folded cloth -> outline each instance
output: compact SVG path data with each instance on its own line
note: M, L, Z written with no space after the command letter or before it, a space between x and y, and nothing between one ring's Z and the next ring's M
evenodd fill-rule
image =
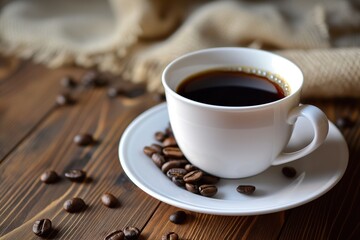
M177 0L169 2L164 0L90 0L85 2L78 0L28 0L26 1L12 1L2 8L0 16L0 51L7 54L13 54L55 67L72 64L88 67L96 66L101 70L123 75L124 78L136 82L146 82L150 91L163 91L160 78L162 70L173 59L188 52L204 48L226 46L243 46L271 50L290 59L300 66L305 76L304 95L311 97L360 97L360 5L356 0L346 1L327 0L326 5L319 0L315 5L312 1L205 1Z

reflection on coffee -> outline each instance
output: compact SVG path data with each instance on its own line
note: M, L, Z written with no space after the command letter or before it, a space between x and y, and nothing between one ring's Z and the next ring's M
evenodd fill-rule
M290 90L285 81L278 76L258 69L242 67L236 68L227 68L211 69L191 76L183 80L177 89L177 93L186 98L199 102L212 105L236 107L243 106L251 106L269 103L279 100L289 95Z

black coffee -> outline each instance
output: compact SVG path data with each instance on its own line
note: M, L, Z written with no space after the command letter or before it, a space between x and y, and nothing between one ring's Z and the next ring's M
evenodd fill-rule
M186 98L199 102L207 104L223 106L230 106L234 107L241 106L250 106L268 103L284 98L287 94L285 90L286 85L284 81L268 73L254 69L250 70L248 72L231 69L213 69L193 75L184 80L177 88L177 93ZM277 80L280 84L276 83Z

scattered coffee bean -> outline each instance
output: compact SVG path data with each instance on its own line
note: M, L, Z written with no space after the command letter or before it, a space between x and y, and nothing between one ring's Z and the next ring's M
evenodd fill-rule
M157 167L161 168L166 161L163 155L162 155L158 153L153 153L155 154L152 154L151 158Z
M198 181L202 178L203 174L204 173L200 170L194 170L194 171L187 173L183 178L186 183L193 183Z
M165 130L166 135L170 136L168 137L173 137L174 136L172 128L169 122L169 125Z
M177 143L174 137L171 136L171 137L166 138L163 142L163 147L166 147L177 146Z
M196 170L197 170L199 169L195 166L191 164L186 164L184 168L186 169L184 170L187 170L189 172Z
M165 235L163 235L161 240L177 240L179 239L178 234L177 234L174 232L170 232L166 233Z
M163 132L158 131L158 132L155 133L155 139L160 142L163 142L168 136Z
M63 76L65 77L61 78L60 82L63 87L69 88L73 88L77 86L77 84L75 80L70 76Z
M51 220L47 219L42 219L35 221L35 222L32 229L35 234L41 237L45 237L49 235L52 230L52 224Z
M75 103L75 100L69 95L71 94L61 94L56 97L56 104L59 106L71 105Z
M155 153L157 153L157 150L150 146L145 146L143 149L143 151L146 155L150 157Z
M129 98L135 98L140 96L144 94L146 91L145 87L137 86L135 87L129 88L125 93L124 91L124 95Z
M178 211L174 212L174 213L170 215L169 220L173 223L177 224L181 224L185 222L187 217L187 214L183 211Z
M170 160L166 162L162 165L161 169L163 173L167 173L171 168L181 168L185 166L188 162L187 160L183 159L177 159L175 160Z
M111 233L104 238L104 240L125 240L125 236L123 232L124 231L118 230L116 231L115 231Z
M127 227L126 227L123 231L125 235L125 238L128 240L133 240L138 239L138 238L140 235L140 230L138 228L131 226Z
M73 141L79 146L87 146L95 143L95 141L93 137L92 136L92 135L86 133L84 134L79 134L74 137Z
M87 87L102 87L107 85L108 83L108 81L102 76L97 72L95 71L89 71L85 73L81 80L83 85Z
M101 196L101 200L104 205L110 208L114 208L118 206L119 205L119 201L118 200L115 196L110 193L105 193Z
M199 185L199 190L200 194L207 197L211 197L215 195L217 192L217 187L215 185L211 185L205 184L200 186Z
M45 183L49 184L57 182L60 179L58 175L55 171L51 170L49 170L45 171L40 177L40 180Z
M340 128L349 128L354 126L355 125L354 121L353 121L348 117L341 117L336 120L336 125Z
M293 167L283 167L282 170L283 175L287 177L288 178L292 178L296 176L297 172L295 168Z
M209 174L204 174L201 178L201 180L200 180L202 184L215 184L219 182L220 180L220 178Z
M185 185L185 181L184 181L182 176L173 176L171 179L173 183L174 183L178 186L180 187L184 187Z
M184 158L184 156L181 150L177 147L166 147L162 149L163 154L167 157L172 158Z
M63 209L68 212L71 213L76 213L82 211L86 206L85 202L80 198L72 198L72 199L65 201L63 205Z
M64 174L66 178L73 182L83 182L86 177L86 172L82 170L77 169L73 169L68 171Z
M183 168L172 168L168 170L166 174L170 179L173 177L177 176L183 178L183 175L184 177L187 173L187 171Z
M162 153L162 149L163 149L161 145L157 144L151 144L151 146L150 147L154 149L159 153Z
M190 192L197 194L199 193L199 189L198 185L189 183L185 183L185 187L187 191L188 190Z
M256 187L251 185L239 185L236 190L240 193L248 195L252 194L256 189Z

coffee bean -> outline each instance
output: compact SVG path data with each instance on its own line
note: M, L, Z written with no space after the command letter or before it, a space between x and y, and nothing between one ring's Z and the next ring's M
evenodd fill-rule
M198 181L202 178L203 174L204 173L200 170L194 170L194 171L187 173L183 178L186 183L193 183Z
M182 178L183 176L187 174L187 171L183 168L172 168L168 170L166 174L169 178L171 178L175 176L178 176Z
M174 183L178 186L180 187L184 187L185 185L185 181L184 181L182 176L173 176L171 179L173 183Z
M240 193L248 195L252 194L256 189L256 187L251 185L239 185L236 190Z
M77 84L75 80L70 76L63 76L65 77L61 78L60 82L63 87L69 88L73 88L77 86Z
M83 75L82 80L81 79L83 85L87 87L102 87L107 85L108 83L106 79L97 72L95 71L88 71Z
M71 169L73 170L69 170L64 174L66 178L73 182L83 182L86 177L86 172L82 170L76 169Z
M185 183L185 187L187 191L188 190L190 192L197 194L199 193L199 189L198 185L189 183Z
M150 157L155 153L157 153L157 150L153 148L150 146L145 146L143 149L143 151L146 155Z
M155 133L155 139L160 142L163 142L168 136L163 132L158 131L158 132Z
M85 202L80 198L72 198L72 199L65 201L63 205L63 209L66 211L70 213L74 213L81 212L86 206Z
M287 177L288 178L292 178L296 176L297 172L295 168L293 167L283 167L282 170L283 175Z
M116 231L115 231L111 233L104 238L104 240L125 240L125 236L123 232L124 231L118 230Z
M172 136L173 137L174 136L172 128L169 122L169 126L165 129L165 133L170 137Z
M66 94L61 94L56 97L56 104L59 106L71 105L75 103L75 101L70 95L65 93Z
M163 142L163 147L166 147L177 146L177 143L174 137L170 136L172 137L167 137Z
M138 238L140 235L140 230L138 228L131 226L127 227L126 227L123 231L125 235L125 238L128 240L133 240L138 239Z
M60 179L58 175L55 171L49 170L45 171L40 177L40 180L45 183L52 184L50 183L54 183L56 182Z
M189 172L196 170L197 170L199 169L195 166L191 164L186 164L184 168L186 169L184 170L187 170Z
M118 200L115 196L110 193L105 193L101 196L101 200L104 205L110 208L114 208L118 206L119 205L119 201Z
M159 153L162 153L162 149L163 149L161 145L157 144L151 144L151 146L150 147L154 149Z
M178 234L177 234L174 232L170 232L166 233L165 235L163 235L161 240L177 240L179 239Z
M146 92L146 89L145 88L140 86L136 86L136 87L129 88L125 93L124 91L124 95L129 98L134 98L138 97L142 95Z
M219 182L220 180L220 178L209 174L204 174L201 178L200 180L202 184L215 184Z
M199 186L199 191L201 195L208 197L210 197L214 196L217 192L217 187L215 185L211 185L206 184Z
M163 154L167 157L172 158L184 158L184 156L181 150L177 147L166 147L162 149Z
M153 153L155 154L152 154L151 158L157 167L161 168L166 161L163 155L162 155L158 153Z
M177 159L175 160L170 160L166 162L162 165L161 169L163 173L167 173L171 168L181 168L185 166L188 162L187 160L183 159Z
M174 213L170 215L169 220L173 223L178 224L180 224L184 223L187 217L187 214L183 211L178 211L174 212Z
M32 229L35 234L41 237L45 237L49 235L52 230L52 224L51 220L47 219L42 219L35 221L35 222Z
M95 141L93 137L92 136L92 135L86 133L84 134L79 134L74 137L73 141L79 146L87 146L95 143Z
M354 126L355 124L354 120L353 122L349 117L341 117L337 119L336 122L337 127L342 128L349 128Z

